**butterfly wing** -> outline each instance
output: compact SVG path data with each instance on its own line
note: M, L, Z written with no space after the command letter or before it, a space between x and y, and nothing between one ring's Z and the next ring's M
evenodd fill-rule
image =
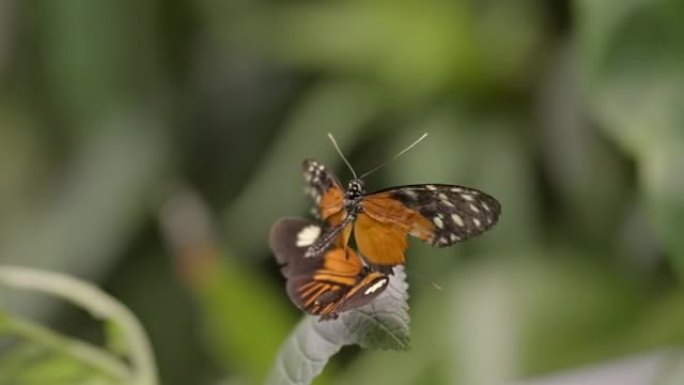
M385 266L391 266L404 263L404 252L407 246L406 234L408 233L406 226L401 226L406 222L381 222L371 218L368 214L360 213L357 218L354 224L354 238L359 249L367 261L374 265Z
M328 171L326 167L315 160L311 159L305 159L302 165L305 182L305 192L314 202L314 214L330 224L338 224L343 219L344 199L344 191L336 177L332 173Z
M366 305L379 295L386 287L389 281L387 275L377 271L370 271L365 268L355 251L350 248L334 248L324 254L322 258L322 266L313 273L313 279L308 278L308 274L304 274L305 279L294 280L288 291L301 301L299 306L312 314L321 315L321 319L337 318L339 313Z
M328 249L319 257L304 258L305 251L322 234L322 227L308 220L296 218L285 218L278 221L271 230L269 242L278 262L284 266L282 271L287 280L286 288L291 300L301 309L311 314L321 316L321 320L337 318L340 312L360 307L369 303L385 289L389 281L387 275L378 271L371 271L364 267L358 255L350 248L346 248L335 245Z
M396 232L412 235L434 246L445 247L480 234L493 226L498 220L501 210L499 202L488 194L472 188L454 185L426 184L428 185L412 185L396 187L369 194L362 201L362 211L368 218L365 227L373 229L389 228ZM354 235L364 256L370 263L383 265L392 264L396 259L376 250L392 248L396 240L390 237L383 240L375 236L375 243L384 243L384 245L377 245L372 249L362 246L371 235L362 234L366 229L355 226Z
M326 249L330 247L334 243L346 245L350 236L352 227L348 224L342 225L346 217L346 213L344 209L344 191L339 182L332 172L328 171L325 166L312 159L305 159L302 165L305 182L305 193L315 202L312 211L316 217L324 220L328 226L326 232L307 250L306 257L315 257L320 255Z

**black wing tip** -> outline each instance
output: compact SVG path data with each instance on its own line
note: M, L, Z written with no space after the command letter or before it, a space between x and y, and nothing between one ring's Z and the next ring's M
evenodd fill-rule
M483 192L482 194L487 197L488 197L491 202L491 203L495 205L495 207L493 210L494 214L497 219L501 214L502 209L502 205L500 201L496 198L488 194Z
M488 228L490 228L496 224L498 220L501 215L502 209L502 205L500 200L489 194L480 190L471 188L479 193L481 197L487 201L487 203L493 206L491 210L492 214L493 222Z

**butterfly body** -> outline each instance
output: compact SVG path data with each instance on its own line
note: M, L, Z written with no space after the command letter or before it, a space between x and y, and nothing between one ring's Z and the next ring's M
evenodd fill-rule
M338 214L339 219L334 217L331 222L335 226L325 233L310 246L305 255L307 257L313 257L319 254L323 250L341 234L349 224L353 223L362 209L361 202L365 193L365 187L360 179L355 178L348 183L348 187L344 192L342 203L343 210L339 210L339 204L335 203L328 210L333 212L333 215ZM346 238L349 238L347 233L343 242L346 244Z

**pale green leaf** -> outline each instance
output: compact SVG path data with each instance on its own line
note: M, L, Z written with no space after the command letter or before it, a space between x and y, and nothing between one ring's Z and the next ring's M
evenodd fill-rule
M340 315L339 319L328 321L318 321L316 317L305 316L285 342L277 357L267 384L309 384L323 369L330 358L344 346L356 344L366 348L404 350L409 349L409 321L407 299L407 291L408 285L405 281L405 274L402 267L398 267L390 280L388 288L373 302L361 308Z

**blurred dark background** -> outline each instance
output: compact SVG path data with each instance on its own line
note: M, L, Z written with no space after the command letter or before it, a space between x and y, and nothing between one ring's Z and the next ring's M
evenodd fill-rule
M684 6L676 0L478 1L343 1L325 4L309 1L4 1L0 2L0 262L58 271L95 282L132 309L150 335L163 384L242 384L260 380L270 368L278 346L301 315L284 294L282 278L266 244L268 229L277 217L308 213L300 172L300 161L311 156L336 169L343 182L351 177L325 136L332 132L358 172L375 167L426 131L430 136L409 153L367 179L369 190L400 184L436 182L470 185L491 193L503 203L503 216L493 232L449 249L433 249L413 240L407 254L411 301L413 351L406 353L344 350L325 371L321 384L493 384L659 351L684 343L684 194ZM8 294L11 312L41 320L57 330L92 342L102 341L100 327L82 311Z

